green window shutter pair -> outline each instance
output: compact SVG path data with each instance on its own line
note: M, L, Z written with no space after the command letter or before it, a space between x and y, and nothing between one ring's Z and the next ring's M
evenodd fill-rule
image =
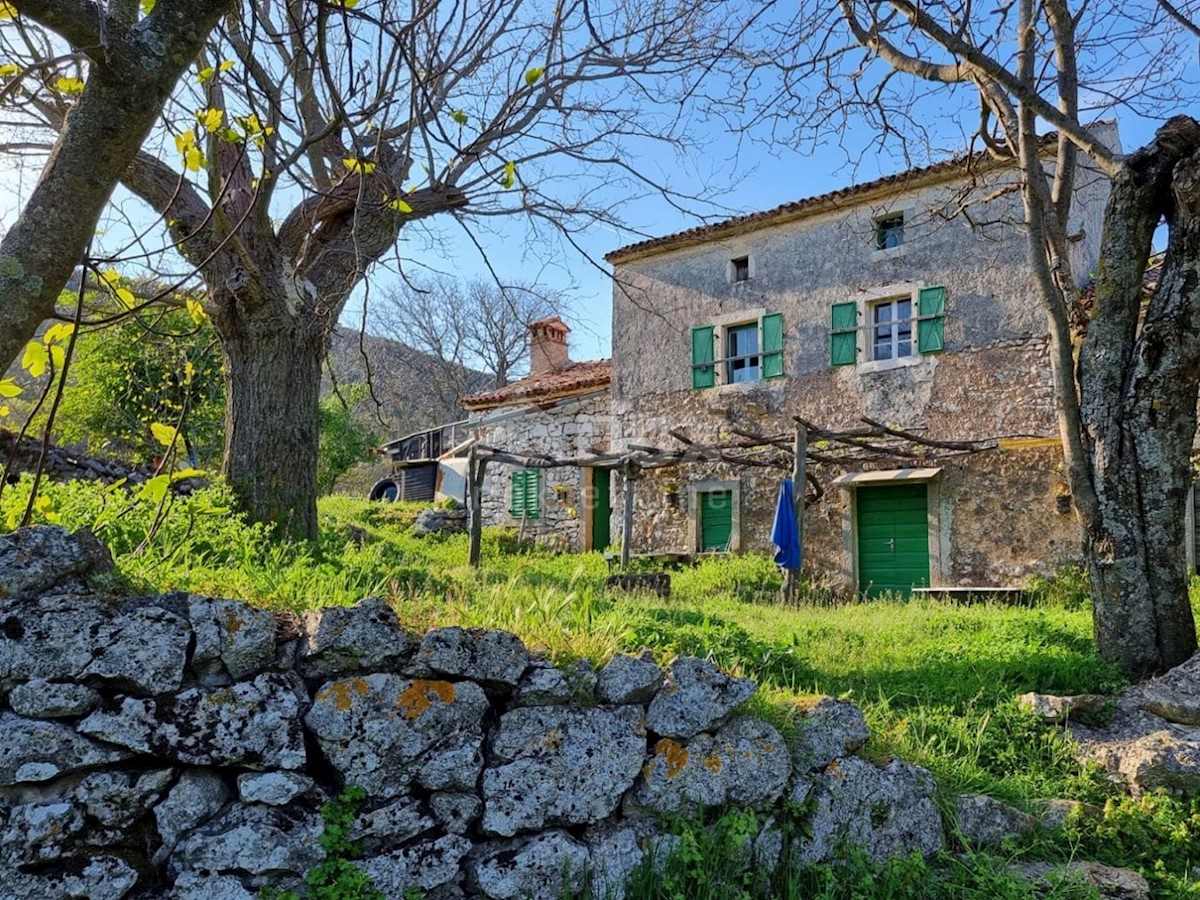
M918 296L917 349L920 354L939 352L944 349L945 288L940 286L919 289Z
M917 315L917 353L924 354L939 352L944 349L945 287L938 286L919 289ZM857 304L852 301L834 304L831 309L831 366L853 365L857 360Z
M710 388L716 384L716 369L714 349L716 331L714 326L697 326L692 329L692 381L694 389ZM763 316L760 323L761 337L761 372L764 379L782 377L784 373L783 332L783 314L776 313Z
M857 304L853 301L834 304L831 309L831 327L830 360L832 366L853 365L857 360Z
M513 517L518 518L536 519L540 517L541 483L541 469L523 469L512 472L510 486L511 491L510 500L510 512Z

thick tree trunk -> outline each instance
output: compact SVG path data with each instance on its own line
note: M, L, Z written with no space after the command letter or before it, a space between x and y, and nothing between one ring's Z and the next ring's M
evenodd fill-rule
M319 439L319 397L322 365L327 343L323 327L302 312L300 316L280 315L240 320L235 328L217 326L225 359L226 403L224 473L252 521L274 524L280 533L300 539L317 538L316 474Z
M1078 372L1082 415L1092 477L1098 502L1097 519L1088 526L1087 556L1093 594L1095 635L1100 652L1133 677L1159 673L1186 660L1196 650L1196 633L1188 596L1185 551L1186 499L1193 479L1191 457L1196 431L1200 367L1200 127L1193 120L1168 122L1152 144L1130 157L1124 171L1116 178L1106 215L1093 317L1081 349ZM1147 306L1144 302L1143 276L1154 230L1164 214L1169 223L1169 243L1158 286Z

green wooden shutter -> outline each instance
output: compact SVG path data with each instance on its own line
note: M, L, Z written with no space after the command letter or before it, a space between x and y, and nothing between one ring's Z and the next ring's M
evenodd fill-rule
M781 313L764 315L761 321L762 375L764 379L780 377L784 374L783 333L783 318Z
M716 371L714 363L714 326L699 326L693 328L691 333L692 345L692 376L693 388L698 389L713 387L716 382Z
M853 365L857 360L857 304L853 301L833 304L831 311L831 366Z
M917 350L921 354L939 352L944 349L944 323L945 287L938 286L919 289L918 298Z
M540 517L541 481L541 469L523 469L514 471L511 476L510 489L510 512L513 517L518 518L536 519Z

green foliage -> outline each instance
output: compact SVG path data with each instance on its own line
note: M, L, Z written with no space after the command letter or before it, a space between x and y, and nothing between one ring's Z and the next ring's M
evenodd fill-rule
M322 807L321 811L324 827L317 840L325 855L325 859L305 874L306 890L302 896L307 900L385 900L385 896L364 872L352 863L361 856L361 847L350 839L351 828L358 811L368 794L361 788L353 785ZM300 895L293 892L265 891L259 894L265 900L299 900Z
M1026 581L1025 588L1032 602L1038 605L1057 606L1062 608L1083 610L1091 608L1091 597L1089 580L1085 567L1073 564L1063 564L1050 577L1040 576L1032 576Z
M223 445L224 390L220 352L209 323L197 325L184 309L143 314L111 328L79 334L68 386L54 424L57 437L61 442L86 444L91 452L106 452L148 463L161 454L163 448L151 432L151 423L176 423L185 403L189 407L182 434L201 466L212 466L219 461Z
M340 396L332 394L322 399L320 406L320 434L317 467L317 483L319 492L325 494L331 491L337 479L355 464L369 459L371 450L380 443L380 437L353 414L353 407L367 396L367 387L361 384L341 385Z

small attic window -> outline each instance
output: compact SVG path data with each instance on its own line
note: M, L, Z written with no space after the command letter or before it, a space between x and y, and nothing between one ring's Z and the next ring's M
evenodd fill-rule
M876 250L886 250L900 247L904 242L904 213L886 215L876 220L875 224L876 228L875 232Z
M730 281L734 283L748 281L750 278L750 261L748 256L742 256L731 259L729 268L730 276Z

